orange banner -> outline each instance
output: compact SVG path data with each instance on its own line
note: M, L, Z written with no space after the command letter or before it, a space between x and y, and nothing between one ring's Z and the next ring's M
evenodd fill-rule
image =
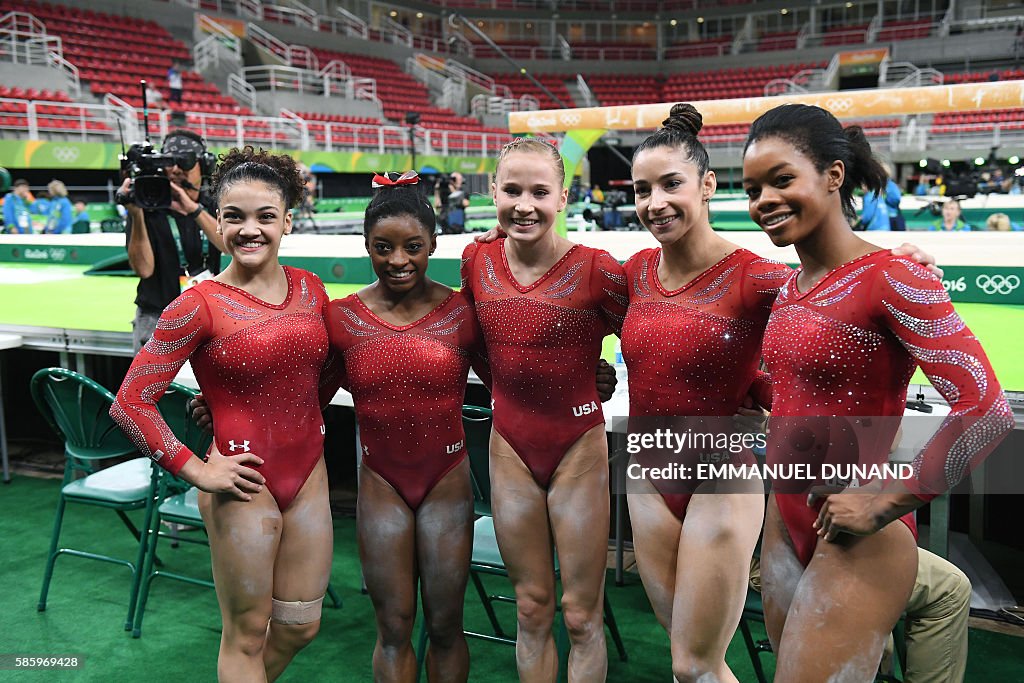
M197 14L196 26L202 31L206 33L210 33L198 19L201 16L205 16L208 20L212 21L226 29L238 38L245 38L247 34L246 22L241 20L218 17L212 17L207 15L201 15Z
M961 111L981 111L1024 107L1024 80L1006 81L896 89L882 89L798 94L785 96L699 101L693 103L703 116L705 124L743 124L751 122L767 110L782 104L796 102L817 105L827 109L840 119ZM655 104L518 112L509 113L509 130L513 133L561 132L578 129L655 130L669 114L672 103Z
M877 48L864 50L843 52L839 53L839 66L845 66L861 64L879 63L888 57L889 52L888 48Z

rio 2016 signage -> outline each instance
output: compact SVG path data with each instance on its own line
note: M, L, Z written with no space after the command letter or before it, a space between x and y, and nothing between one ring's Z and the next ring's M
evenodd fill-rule
M942 283L954 302L1006 304L1024 305L1024 268L980 266L946 266Z

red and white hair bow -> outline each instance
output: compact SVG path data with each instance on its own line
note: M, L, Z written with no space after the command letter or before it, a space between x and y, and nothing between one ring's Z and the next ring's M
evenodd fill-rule
M403 173L396 178L392 179L390 175L398 175L393 173L375 174L372 180L372 188L377 189L383 187L387 187L405 185L416 185L419 181L418 173L414 170L410 170Z

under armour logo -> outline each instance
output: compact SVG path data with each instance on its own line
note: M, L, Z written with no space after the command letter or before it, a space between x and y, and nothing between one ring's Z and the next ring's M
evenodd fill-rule
M244 440L241 444L237 444L233 439L229 441L229 447L232 452L239 450L243 452L248 452L249 448L250 440Z

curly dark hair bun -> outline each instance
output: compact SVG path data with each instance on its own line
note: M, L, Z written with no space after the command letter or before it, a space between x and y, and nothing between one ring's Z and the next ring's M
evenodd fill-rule
M220 163L213 177L214 194L218 200L226 188L239 182L260 181L278 189L287 208L295 208L301 203L305 192L305 178L293 158L286 154L276 154L247 145L243 149L234 148L219 156Z
M702 116L693 105L686 103L677 103L672 106L670 112L670 116L661 123L664 128L672 129L684 134L696 137L703 126Z

